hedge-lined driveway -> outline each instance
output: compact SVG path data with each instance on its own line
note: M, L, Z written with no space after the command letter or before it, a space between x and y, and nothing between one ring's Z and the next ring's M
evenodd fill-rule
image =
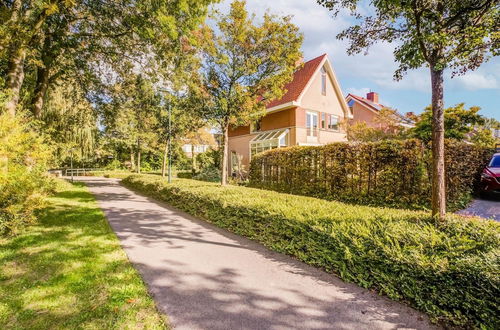
M392 301L352 284L345 283L336 277L280 254L269 251L261 245L223 230L169 207L137 194L119 185L117 179L83 178L97 198L109 221L119 238L129 258L140 272L162 312L166 313L175 329L368 329L433 329L426 316L402 304Z

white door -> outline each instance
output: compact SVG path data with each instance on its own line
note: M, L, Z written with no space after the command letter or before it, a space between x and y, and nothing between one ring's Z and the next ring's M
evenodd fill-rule
M318 131L318 114L317 112L313 112L307 111L306 114L306 120L307 136L308 142L315 142L317 141Z

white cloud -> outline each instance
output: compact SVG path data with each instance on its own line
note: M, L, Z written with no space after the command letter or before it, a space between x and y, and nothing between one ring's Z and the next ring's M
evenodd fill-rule
M481 89L495 89L500 88L499 82L496 76L492 74L487 74L479 72L472 72L462 76L460 76L453 79L458 86L469 91L473 91Z
M373 91L371 89L367 87L362 87L364 88L347 88L346 91L348 93L359 96L365 97L368 92Z
M346 52L348 42L336 40L336 35L351 24L352 20L347 11L341 12L337 17L333 18L330 12L319 5L313 0L247 0L247 7L251 13L256 13L257 17L261 16L268 10L272 13L280 15L293 15L293 21L300 29L304 36L303 50L305 59L311 59L324 53L328 53L341 84L345 86L344 81L349 80L349 87L345 90L364 90L359 86L365 86L374 91L378 89L397 90L412 90L422 92L430 92L430 76L427 68L409 71L401 81L394 81L393 75L398 66L394 61L393 51L394 45L382 42L377 43L370 48L368 55L359 54L354 56L348 56ZM500 88L500 66L490 62L477 71L451 80L446 78L446 87L453 90L471 90ZM228 0L215 6L223 12L227 12L231 2ZM371 9L363 7L363 10L369 11ZM357 87L351 85L360 83Z

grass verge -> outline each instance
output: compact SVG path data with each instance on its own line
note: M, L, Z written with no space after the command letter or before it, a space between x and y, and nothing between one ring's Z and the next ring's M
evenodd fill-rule
M66 329L70 328L103 329L166 329L166 321L156 309L155 305L137 271L133 268L93 197L84 185L79 183L72 184L60 181L57 194L49 199L47 208L40 214L38 223L25 229L22 233L14 237L0 238L0 329Z
M437 226L427 212L352 205L313 198L238 186L221 187L217 184L199 181L178 179L169 185L158 176L134 175L122 180L125 186L163 201L233 232L257 241L274 250L292 255L305 262L337 274L343 279L377 291L396 300L402 300L427 313L432 319L452 326L500 329L499 314L500 298L499 285L500 226L496 222L450 215L447 222Z

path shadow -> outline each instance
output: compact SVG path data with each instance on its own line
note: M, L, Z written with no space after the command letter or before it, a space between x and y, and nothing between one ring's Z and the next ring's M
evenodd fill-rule
M260 244L193 217L166 204L143 196L139 196L128 190L124 193L109 193L109 185L119 185L117 181L92 178L85 181L99 201L122 201L114 206L106 205L105 212L114 230L130 258L143 277L161 310L171 318L175 326L185 329L389 329L411 328L418 329L439 328L430 325L426 316L402 304L377 295L356 285L344 282L337 277L303 263L291 257L271 251ZM289 287L284 283L263 283L258 288L245 285L245 273L229 264L214 270L201 271L193 269L187 262L167 256L170 249L187 249L191 242L205 244L207 249L214 247L224 247L227 254L237 251L245 250L269 261L270 267L276 267L287 276L304 276L309 284L313 282L329 291L328 295L317 291L311 292L298 287ZM135 258L139 246L157 248L166 255L156 256L155 263ZM151 202L150 208L132 208L135 203L141 207ZM335 287L334 294L330 294L329 287ZM274 289L279 291L280 295L273 295ZM222 237L214 240L214 233Z

